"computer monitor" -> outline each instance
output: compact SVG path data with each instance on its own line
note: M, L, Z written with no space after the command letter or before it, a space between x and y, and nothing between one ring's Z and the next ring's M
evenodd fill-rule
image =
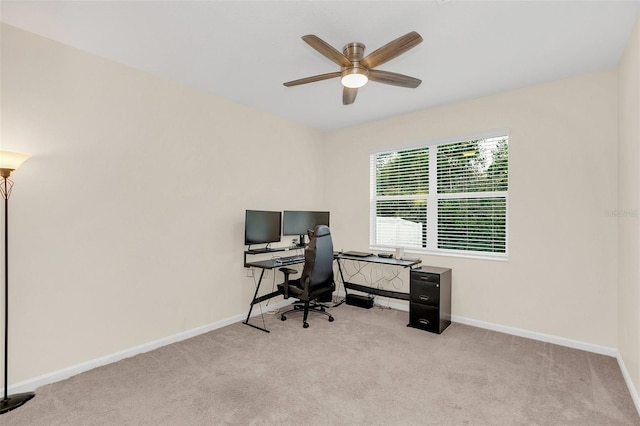
M281 241L281 233L282 213L278 211L246 210L245 217L245 245L272 243Z
M327 211L289 211L285 210L283 218L283 235L299 235L299 240L298 245L303 246L305 242L305 236L308 232L308 230L313 230L316 225L325 225L329 226L329 219L330 213Z

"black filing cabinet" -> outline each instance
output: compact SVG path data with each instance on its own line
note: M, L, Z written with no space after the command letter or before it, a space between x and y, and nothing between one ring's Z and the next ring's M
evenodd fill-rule
M423 266L410 271L410 299L409 312L410 320L408 326L417 328L440 334L445 329L451 324L451 269L445 268Z

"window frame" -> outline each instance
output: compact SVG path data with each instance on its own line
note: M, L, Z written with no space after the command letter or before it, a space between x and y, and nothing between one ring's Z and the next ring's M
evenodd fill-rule
M498 260L508 260L509 256L509 190L508 181L506 191L480 191L438 194L437 189L437 146L475 140L482 140L503 137L507 139L507 145L511 144L510 130L502 129L489 132L481 133L460 137L416 143L399 147L386 148L370 151L369 156L370 179L369 234L369 248L373 250L393 250L397 248L403 248L405 252L429 255L441 255L459 257ZM474 198L504 198L505 218L505 231L504 252L494 252L438 248L438 201L445 199L472 199ZM429 147L429 194L390 196L377 196L377 168L375 164L375 156L382 153L390 153ZM376 243L376 216L377 202L383 200L424 200L427 204L427 222L426 231L427 247L418 248ZM510 161L508 161L507 175L509 175ZM509 153L507 159L511 159Z

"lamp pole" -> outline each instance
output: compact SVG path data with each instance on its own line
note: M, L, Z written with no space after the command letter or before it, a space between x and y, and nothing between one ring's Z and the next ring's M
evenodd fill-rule
M4 276L5 298L4 310L5 314L4 319L4 394L3 398L0 402L0 415L19 407L24 404L36 395L32 392L8 395L8 301L9 296L8 285L8 202L14 182L9 179L10 174L25 160L29 157L27 154L22 154L5 151L0 151L0 176L3 180L0 186L0 192L4 199L4 266L5 272Z
M4 392L3 404L8 398L7 394L8 384L7 375L8 367L8 200L9 196L8 185L8 172L6 176L2 175L3 180L2 193L4 200L4 255L5 274L4 278L5 288L5 316L4 323L5 327L4 336Z

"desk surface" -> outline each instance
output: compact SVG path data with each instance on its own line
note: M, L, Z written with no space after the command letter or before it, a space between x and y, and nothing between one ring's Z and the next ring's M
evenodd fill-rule
M384 264L405 267L410 267L421 263L420 259L411 260L407 260L391 258L386 258L380 257L376 255L372 255L364 257L356 256L352 256L345 254L340 254L337 259L348 260Z
M381 264L404 267L411 267L421 263L420 259L411 260L390 258L385 258L374 255L364 257L356 256L351 256L343 253L341 254L335 253L335 259L365 262ZM246 262L245 267L255 267L265 269L273 269L285 266L288 266L296 264L304 263L304 259L293 263L282 264L277 261L277 259L265 259L263 260Z
M273 269L281 267L285 267L293 265L298 264L304 263L304 259L291 263L292 262L282 263L278 262L277 259L266 259L264 260L247 262L244 267L255 267L263 269Z

